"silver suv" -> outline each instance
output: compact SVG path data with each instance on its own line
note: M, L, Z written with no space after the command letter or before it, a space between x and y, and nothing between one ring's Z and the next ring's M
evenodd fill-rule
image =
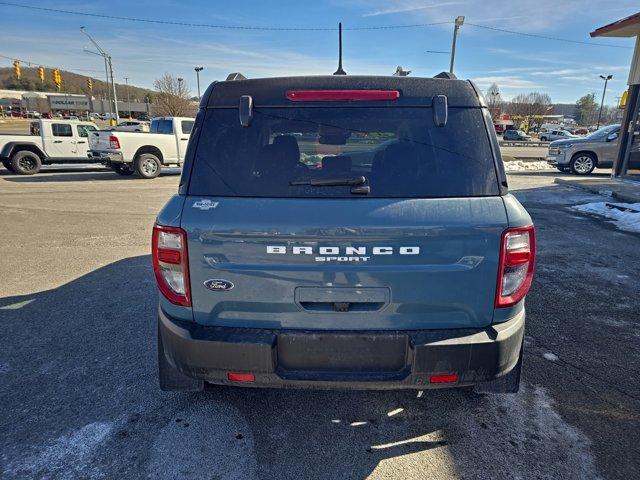
M618 139L620 128L619 124L604 126L586 137L557 140L550 143L547 161L561 171L582 175L590 174L596 167L601 168L612 167L615 158L617 153Z

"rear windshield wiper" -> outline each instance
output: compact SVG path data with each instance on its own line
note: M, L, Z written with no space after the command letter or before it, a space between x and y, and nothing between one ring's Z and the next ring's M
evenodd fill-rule
M322 179L300 180L291 181L288 185L294 186L307 185L317 187L342 186L357 186L364 185L367 180L363 175L358 177L348 178L334 178Z

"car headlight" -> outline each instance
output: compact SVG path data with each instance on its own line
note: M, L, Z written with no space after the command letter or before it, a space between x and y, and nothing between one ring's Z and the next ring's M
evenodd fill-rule
M562 149L567 149L573 146L570 144L565 144L557 146L557 148Z

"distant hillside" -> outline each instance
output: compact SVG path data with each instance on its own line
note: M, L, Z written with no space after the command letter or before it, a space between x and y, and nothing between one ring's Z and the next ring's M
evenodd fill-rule
M14 77L12 67L8 67L0 68L0 89L33 90L55 91L56 89L52 81L52 74L50 69L45 69L45 80L44 85L37 76L37 67L22 67L21 69L21 80L17 81ZM106 98L106 82L97 78L61 70L62 82L61 93L89 94L86 82L89 77L93 82L93 88L92 95L98 98ZM142 88L129 85L129 93L131 102L135 101L144 102L145 95L153 98L155 92ZM116 83L116 91L119 100L126 100L126 86L122 84ZM101 78L104 78L104 73Z

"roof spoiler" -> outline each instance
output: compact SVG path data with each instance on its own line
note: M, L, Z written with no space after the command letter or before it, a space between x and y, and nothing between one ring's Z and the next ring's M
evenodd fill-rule
M456 80L457 78L454 73L448 72L442 72L434 76L434 78L449 79Z
M235 73L231 73L227 76L226 81L246 80L247 79L245 76L238 72L233 72Z

